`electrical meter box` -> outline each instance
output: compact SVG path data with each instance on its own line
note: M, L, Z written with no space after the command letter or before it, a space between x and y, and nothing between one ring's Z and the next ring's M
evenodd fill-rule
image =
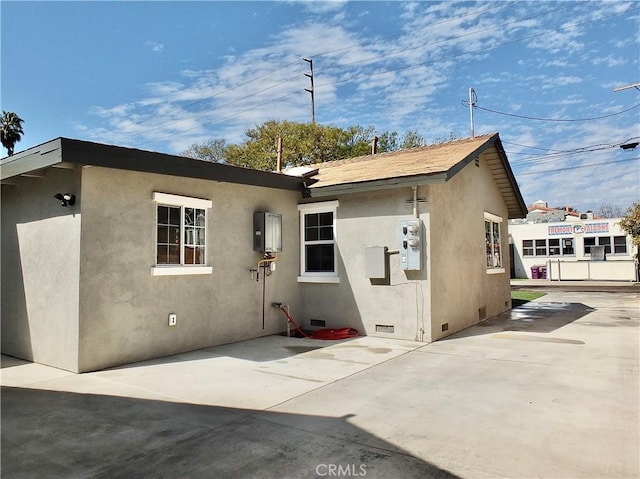
M253 219L254 230L253 245L254 251L259 251L265 253L277 253L282 251L282 214L266 212L255 212Z
M422 268L423 230L421 218L412 218L399 221L399 244L400 266L402 270L421 270Z

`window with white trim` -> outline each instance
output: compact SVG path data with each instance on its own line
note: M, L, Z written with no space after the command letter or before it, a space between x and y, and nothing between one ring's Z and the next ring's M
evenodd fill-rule
M298 205L298 209L300 213L301 263L301 271L298 281L303 282L338 282L337 265L336 230L336 216L338 201L327 202Z
M206 265L206 239L207 209L212 208L212 201L163 193L153 192L153 200L156 204L156 256L155 265L152 269L152 275L195 274L206 274L211 273L212 268Z
M487 272L492 273L497 273L505 271L502 264L501 235L501 228L502 218L485 212L484 216L486 255L486 264Z
M573 238L550 238L548 239L523 240L522 245L523 256L533 257L534 256L573 256L575 255Z
M626 236L615 236L613 237L614 243L614 254L627 254L627 245Z
M606 236L600 236L596 237L584 237L584 255L591 255L591 248L594 246L604 246L605 254L609 255L612 254L627 254L626 236L613 236L613 251L612 248L612 237Z

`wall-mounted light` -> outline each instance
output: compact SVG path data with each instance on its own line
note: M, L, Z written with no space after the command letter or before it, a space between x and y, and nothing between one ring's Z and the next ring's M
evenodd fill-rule
M63 207L72 206L75 204L76 199L74 194L67 193L63 194L62 193L58 193L54 195L54 198L60 200Z

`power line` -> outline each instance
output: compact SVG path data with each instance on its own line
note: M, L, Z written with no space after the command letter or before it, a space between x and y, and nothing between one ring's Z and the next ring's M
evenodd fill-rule
M596 144L583 147L566 150L554 150L529 146L503 141L504 144L511 144L527 148L542 150L552 152L550 153L541 155L531 154L520 152L508 152L508 155L514 155L519 154L533 156L530 158L512 161L511 164L519 164L530 163L538 161L556 160L557 159L564 156L573 156L577 154L603 150L617 148L640 137L632 137L616 143L610 144Z
M561 168L555 169L532 172L527 172L515 174L518 177L532 175L537 175L551 173L559 172L577 169L587 168L595 166L611 165L612 164L636 161L640 160L640 156L635 158L625 159L595 163L584 165L580 165Z
M567 24L560 28L549 30L539 33L492 45L487 47L479 48L475 50L466 51L417 64L399 68L383 70L358 77L321 84L319 87L330 86L352 82L366 78L405 70L409 70L456 58L475 54L499 48L500 47L516 43L524 40L528 40L559 32L565 30L615 17L624 14L628 14L629 11L617 13L591 20L571 24ZM453 38L446 41L456 40L458 38ZM640 7L635 9L640 11Z
M513 114L494 110L483 107L481 107L474 103L474 108L485 111L501 115L523 119L540 121L555 122L577 122L599 120L608 118L622 114L640 107L640 103L629 108L616 113L594 117L587 118L565 119L544 118ZM467 100L463 100L462 103L465 104ZM469 106L467 103L465 106Z
M278 101L298 93L298 91L294 91L274 99L262 104L256 105L253 107L242 110L222 118L203 123L194 127L189 128L181 131L181 133L194 130L205 126L224 121L244 113ZM159 138L155 138L140 142L140 144L144 144L153 141L160 141L165 139L170 138L175 136L175 134L170 134Z
M298 60L260 76L247 81L222 91L214 95L191 103L184 106L183 108L186 108L202 102L210 100L235 89L271 75L286 68L288 68L298 63ZM128 137L132 137L138 135L143 135L154 131L186 120L195 118L209 112L225 107L238 101L238 100L201 111L190 116L151 128L142 132L136 132L125 136ZM482 10L465 15L463 15L428 25L422 28L426 28L466 17L475 14L479 14L493 9L489 8L489 9ZM503 26L519 22L542 15L555 12L570 7L561 7L561 8L548 11L529 17L522 18L502 25ZM360 45L354 45L352 46L317 54L316 56L321 56L330 53L355 48ZM434 63L452 58L453 57L444 57L427 63L403 68L403 69L414 68L430 63ZM463 34L459 36L450 38L436 43L450 42L466 36L470 34ZM277 86L299 77L296 75L268 88L271 88ZM255 92L242 98L242 99L246 99L265 91L267 89L264 89L257 92ZM403 35L405 33L402 33L383 38L390 38ZM480 33L490 29L483 29L485 30L476 31L471 34L475 34ZM345 66L346 65L341 65L338 67L333 67L324 70L329 70ZM386 56L398 54L396 52L391 54L378 57L378 58L382 58ZM557 30L552 30L543 34L554 33ZM589 2L581 2L581 3L569 5L572 6L578 5ZM502 45L497 45L487 49L489 49L498 47ZM385 72L380 72L372 74L373 75L381 74ZM332 85L332 83L321 85L322 86ZM394 70L388 70L387 72L397 71L398 69ZM469 54L467 53L463 53L460 55ZM339 84L344 82L335 82ZM472 54L476 52L468 52ZM361 44L362 45L366 45L367 43ZM373 41L369 43L374 43Z
M587 24L621 15L629 11L618 13L592 20L566 25L561 28L547 31L474 50L460 53L405 67L381 71L350 79L327 83L319 86L328 86L351 82L361 79L383 74L399 71L414 69L423 66L485 51L494 49L521 41L547 35L578 26ZM129 137L139 135L143 135L170 125L194 118L237 102L255 96L264 91L292 80L299 77L296 75L265 89L253 93L229 103L205 110L199 112L188 117L165 124L159 125L143 132L137 132L125 136ZM215 96L200 100L186 106L195 104L199 102L209 100L238 87L252 82L298 63L298 60L266 74L248 81L219 93ZM202 126L221 121L217 120L184 130L183 132L189 131ZM275 100L271 100L261 105L254 106L245 111L255 110L253 109L270 104ZM446 40L446 42L454 41L462 36L451 38ZM279 97L279 99L285 98L293 94L293 93ZM325 52L317 55L327 54L332 52ZM351 46L345 48L355 48L355 46ZM525 20L521 19L512 23ZM242 113L240 112L231 116Z
M521 18L505 23L466 33L460 35L429 43L421 44L417 46L409 48L404 48L399 51L377 56L338 65L333 67L325 68L323 72L342 67L354 65L354 64L368 62L379 59L406 53L406 52L428 47L461 39L465 37L475 35L489 31L494 30L535 18L549 14L558 12L558 11L588 3L587 1L583 1L540 13L527 17ZM422 29L450 21L450 20L439 22L420 29ZM357 47L357 45L352 47L347 47L334 51L339 51ZM483 13L487 10L483 10L479 13ZM316 56L325 55L321 54Z

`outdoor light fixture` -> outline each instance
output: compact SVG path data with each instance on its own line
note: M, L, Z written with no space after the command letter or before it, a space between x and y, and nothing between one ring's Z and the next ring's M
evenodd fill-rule
M54 198L60 200L63 207L72 206L75 204L75 199L76 199L74 194L67 193L63 194L62 193L58 193L54 195Z

